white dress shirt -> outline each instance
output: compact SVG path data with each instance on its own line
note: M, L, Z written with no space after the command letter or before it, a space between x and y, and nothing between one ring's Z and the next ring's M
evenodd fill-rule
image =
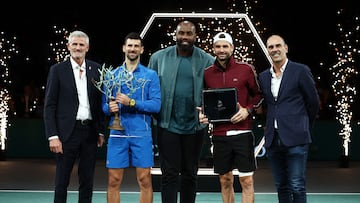
M271 75L272 75L271 84L271 91L276 102L278 95L280 86L282 79L283 73L285 70L286 66L288 62L288 59L286 59L286 61L282 67L280 69L281 73L279 77L277 77L275 72L272 66L270 69ZM278 129L277 122L275 118L274 125L275 129Z
M76 120L85 120L89 119L90 120L92 119L90 109L89 101L88 96L87 85L86 66L85 61L80 67L72 58L70 59L74 74L76 85L78 96L79 102L79 106L76 118ZM80 78L80 71L82 71L81 76Z

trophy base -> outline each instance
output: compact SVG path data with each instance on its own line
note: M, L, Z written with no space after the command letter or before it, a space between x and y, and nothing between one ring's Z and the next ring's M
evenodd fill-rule
M107 128L114 130L124 130L124 128L121 124L119 115L118 114L117 112L115 115L115 117L113 121L112 125L111 125Z
M117 130L124 130L124 128L120 125L112 125L108 127L108 129Z

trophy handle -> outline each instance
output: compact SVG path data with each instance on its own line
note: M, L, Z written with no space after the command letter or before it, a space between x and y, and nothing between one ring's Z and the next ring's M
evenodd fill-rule
M124 130L124 128L121 124L121 122L120 117L118 112L116 112L114 118L113 122L111 123L113 124L108 127L109 129L118 130Z
M124 128L121 124L121 120L120 117L119 112L115 112L114 119L112 123L108 128L110 129L117 130L124 130ZM115 101L115 97L111 96L109 98L113 101Z

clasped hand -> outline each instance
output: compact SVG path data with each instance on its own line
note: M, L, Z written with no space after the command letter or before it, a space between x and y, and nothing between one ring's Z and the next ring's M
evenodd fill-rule
M109 101L109 106L110 112L115 113L113 112L118 112L119 110L119 105L117 104L123 104L121 105L129 106L130 102L130 97L129 99L128 95L121 93L117 93L115 98L112 98L110 102Z
M232 116L230 121L233 123L237 123L246 119L249 115L249 113L246 108L242 107L239 103L237 103L238 111ZM209 122L209 121L206 115L203 114L202 107L196 107L199 113L199 122L202 124L208 124Z

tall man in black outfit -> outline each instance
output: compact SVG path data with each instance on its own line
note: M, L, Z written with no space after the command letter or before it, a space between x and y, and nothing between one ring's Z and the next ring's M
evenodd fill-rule
M196 198L197 182L197 174L201 150L203 143L205 126L199 123L198 114L196 107L201 105L201 95L203 88L203 80L205 68L213 64L215 58L198 47L194 45L197 36L195 26L191 21L184 20L178 24L175 32L176 44L157 51L150 58L148 67L157 71L160 78L161 90L161 110L155 121L158 128L157 140L159 151L159 158L162 175L161 182L161 189L162 203L177 203L178 189L180 194L180 203L194 203Z
M64 203L67 199L67 188L69 184L71 174L75 161L78 160L79 192L79 203L90 203L92 198L94 174L96 159L96 146L101 147L104 142L105 119L101 107L101 92L95 88L91 81L93 79L98 81L100 64L84 58L89 49L89 38L86 33L79 31L74 31L69 36L67 47L70 53L70 58L60 63L51 66L48 77L45 95L44 121L45 125L46 137L49 141L50 152L55 153L56 161L55 193L54 200L55 203Z

